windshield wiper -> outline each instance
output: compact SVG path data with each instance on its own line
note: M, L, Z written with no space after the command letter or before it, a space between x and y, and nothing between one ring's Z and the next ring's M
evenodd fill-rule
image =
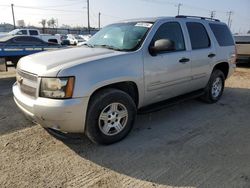
M105 44L101 45L94 45L94 47L101 47L113 50L118 51L124 51L124 50L110 45L106 45Z
M82 44L90 48L94 48L94 45L93 45L86 43L84 44Z

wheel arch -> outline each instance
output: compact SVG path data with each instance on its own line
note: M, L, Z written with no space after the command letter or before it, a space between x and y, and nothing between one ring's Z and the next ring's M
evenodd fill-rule
M126 93L132 98L135 103L136 107L138 107L139 103L139 92L138 87L136 83L132 81L120 81L122 82L117 82L106 85L100 87L95 89L91 94L89 100L90 102L91 100L95 94L102 90L107 89L117 89L122 91Z
M224 74L225 78L227 78L229 73L229 63L227 62L221 62L217 64L216 64L213 69L213 71L217 69L222 71Z

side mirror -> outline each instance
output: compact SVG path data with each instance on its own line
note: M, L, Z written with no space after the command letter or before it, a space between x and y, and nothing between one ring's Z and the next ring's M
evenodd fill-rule
M154 45L149 47L149 52L152 56L156 56L158 53L163 52L167 52L174 51L175 49L175 44L172 40L166 39L161 39L156 41L155 41Z

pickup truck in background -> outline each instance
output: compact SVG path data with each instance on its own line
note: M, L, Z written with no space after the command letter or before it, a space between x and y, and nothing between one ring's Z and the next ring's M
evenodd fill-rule
M250 34L246 34L248 35L237 35L233 36L235 37L236 46L237 50L237 62L241 63L245 63L250 62Z
M44 51L55 50L62 47L61 45L56 43L46 42L36 37L28 36L23 36L17 35L19 36L12 36L11 35L0 38L0 71L8 71L8 67L12 67L12 66L16 67L17 63L21 57L32 54ZM8 63L11 62L11 64Z
M61 40L59 36L47 34L41 34L39 30L35 29L15 29L10 32L5 34L1 34L0 37L1 38L7 36L11 36L9 35L16 36L16 35L29 36L36 37L46 42L56 43L61 44Z

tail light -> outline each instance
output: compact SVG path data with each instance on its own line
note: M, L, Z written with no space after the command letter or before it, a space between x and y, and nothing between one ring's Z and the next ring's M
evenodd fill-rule
M231 54L230 61L231 64L236 64L237 62L236 63L237 57L237 49L235 45L235 49L234 53Z

